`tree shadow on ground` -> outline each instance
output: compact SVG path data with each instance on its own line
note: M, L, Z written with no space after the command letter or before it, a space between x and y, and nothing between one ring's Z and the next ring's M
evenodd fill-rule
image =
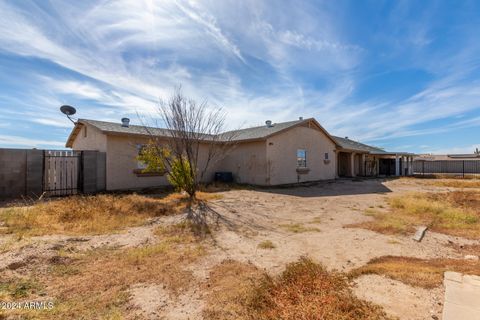
M204 201L200 201L194 206L187 208L187 214L186 219L192 223L195 227L194 233L195 231L196 236L203 237L209 236L214 240L212 233L210 232L211 228L225 227L227 230L236 232L245 231L255 232L264 231L269 231L273 232L278 231L276 227L263 225L241 215L240 214L231 216L221 213L219 209L226 211L232 210L227 206L223 205L218 202L212 205ZM269 216L266 213L265 216Z
M286 195L298 197L323 197L356 195L369 194L383 194L393 192L384 183L395 178L371 179L359 178L349 179L343 178L335 180L305 183L291 186L285 186L265 188L257 188L256 191Z

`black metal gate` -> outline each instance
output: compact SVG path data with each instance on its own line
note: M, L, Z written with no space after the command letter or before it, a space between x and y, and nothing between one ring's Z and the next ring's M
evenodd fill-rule
M469 177L480 178L480 160L433 160L428 161L424 160L415 160L413 168L415 174L426 175L442 175L456 177Z
M76 151L44 150L43 190L46 196L60 196L77 194L81 192L82 180L83 175L82 172L83 168L82 161L82 151Z

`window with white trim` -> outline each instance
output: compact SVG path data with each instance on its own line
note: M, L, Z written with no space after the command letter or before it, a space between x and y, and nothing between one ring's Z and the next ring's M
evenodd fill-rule
M305 168L307 167L306 156L306 150L304 149L298 149L297 152L297 167L301 168Z

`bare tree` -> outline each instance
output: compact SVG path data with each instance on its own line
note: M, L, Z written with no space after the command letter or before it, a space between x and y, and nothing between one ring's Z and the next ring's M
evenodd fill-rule
M226 115L222 108L208 106L206 101L199 104L192 99L186 98L178 87L168 101L161 101L158 111L165 125L167 138L166 142L159 139L157 134L150 131L151 139L150 151L153 151L154 156L142 157L143 161L152 163L154 167L166 170L170 181L173 185L187 192L190 197L194 199L200 184L205 180L205 176L214 164L226 156L235 144L236 131L224 132Z

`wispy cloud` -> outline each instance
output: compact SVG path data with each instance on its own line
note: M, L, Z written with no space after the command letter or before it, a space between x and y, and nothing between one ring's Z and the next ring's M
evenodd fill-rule
M27 138L19 136L4 135L0 135L0 144L8 146L19 146L31 148L52 147L58 148L59 147L63 147L66 143L62 141L40 140Z
M181 84L185 92L192 97L226 107L231 126L261 124L268 118L276 122L304 116L315 116L332 133L389 145L391 139L403 139L478 127L480 114L479 54L480 50L474 26L458 23L449 29L437 16L443 5L425 5L422 11L412 3L395 3L387 14L379 13L377 6L370 7L371 14L367 16L343 4L322 3L306 1L294 5L253 1L149 1L120 0L96 2L0 2L0 54L6 54L5 62L15 58L29 66L21 69L6 62L0 66L3 74L15 72L18 76L4 81L6 89L0 89L0 117L4 116L8 121L27 121L31 125L56 127L55 138L68 135L69 122L58 113L58 107L64 103L77 105L79 117L117 120L124 115L132 117L154 114L158 100L170 94L173 88ZM405 94L397 95L397 90L362 92L363 85L371 76L392 69L396 70L415 69L429 75L429 80ZM19 128L3 136L33 137ZM398 91L409 85L417 79L404 79L398 83ZM434 121L443 121L442 126L430 126ZM414 145L410 140L399 145ZM381 79L375 84L382 88ZM0 133L7 133L4 126Z

